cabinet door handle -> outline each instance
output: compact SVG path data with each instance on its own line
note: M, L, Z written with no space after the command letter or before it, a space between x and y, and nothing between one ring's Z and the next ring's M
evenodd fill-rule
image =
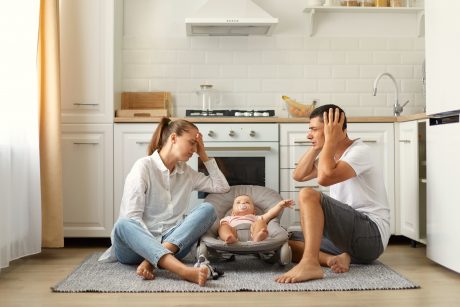
M379 141L375 140L361 140L365 143L376 143Z
M146 145L150 143L151 142L143 141L136 141L136 144L141 145Z
M268 152L272 150L272 148L268 146L255 146L251 147L205 147L205 150L208 151L223 152L221 151L228 152L233 152L238 151L242 152L253 151L266 151Z
M73 103L73 105L78 106L97 106L100 104L96 103Z
M294 141L294 144L310 144L313 142L309 141Z
M310 185L312 186L307 185L305 186L293 186L297 189L308 188L319 188L319 185Z
M411 141L409 140L399 140L400 143L411 143Z
M73 142L74 145L97 145L100 143L96 141L94 142Z

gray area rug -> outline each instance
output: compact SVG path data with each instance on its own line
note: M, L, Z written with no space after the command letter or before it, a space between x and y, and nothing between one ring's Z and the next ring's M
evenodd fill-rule
M381 290L414 289L420 287L378 261L369 265L352 265L349 272L341 274L334 273L329 269L325 269L325 279L293 284L280 284L274 281L275 277L287 271L292 265L284 267L277 264L269 264L253 256L237 256L235 261L214 263L215 267L224 271L224 275L216 280L209 280L204 288L183 280L175 275L164 270L155 270L156 279L150 281L144 280L135 274L136 266L125 265L118 263L101 263L97 262L100 252L91 255L86 259L67 277L52 288L53 292L100 292L104 293L113 292L237 292L241 291L260 292L307 291L340 291L363 290Z

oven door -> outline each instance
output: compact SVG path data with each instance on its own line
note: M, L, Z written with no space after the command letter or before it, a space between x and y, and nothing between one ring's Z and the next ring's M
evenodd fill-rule
M279 192L279 151L277 142L207 142L206 150L209 157L215 158L220 169L224 174L230 185L259 185L268 187ZM205 167L196 153L187 163L194 169L198 170L207 174ZM192 208L201 203L207 194L196 191L192 193L190 204Z

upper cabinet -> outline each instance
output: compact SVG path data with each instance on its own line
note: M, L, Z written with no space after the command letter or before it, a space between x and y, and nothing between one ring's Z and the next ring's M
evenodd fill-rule
M323 26L336 27L337 31L342 30L350 32L354 35L367 35L370 31L375 33L379 31L388 36L395 35L400 37L400 33L413 33L419 37L424 35L424 9L420 7L352 7L334 6L326 7L320 6L318 7L308 7L303 10L307 15L308 28L307 31L310 36L315 35L319 27ZM394 22L396 18L401 22L396 23Z
M460 65L460 28L458 18L458 13L460 10L460 1L456 0L446 0L441 2L432 0L425 0L426 12L426 104L426 114L433 114L460 109L460 92L458 89Z
M61 86L61 114L63 123L112 123L114 115L114 63L114 1L104 0L60 0L60 52Z

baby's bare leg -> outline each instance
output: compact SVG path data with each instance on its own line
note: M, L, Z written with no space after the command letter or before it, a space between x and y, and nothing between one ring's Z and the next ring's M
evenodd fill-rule
M251 234L253 241L257 242L265 240L268 236L267 224L266 223L263 219L264 218L258 218L251 226Z
M218 230L219 237L227 244L232 244L237 242L238 240L237 234L236 230L227 223L223 223L225 224L221 224Z

